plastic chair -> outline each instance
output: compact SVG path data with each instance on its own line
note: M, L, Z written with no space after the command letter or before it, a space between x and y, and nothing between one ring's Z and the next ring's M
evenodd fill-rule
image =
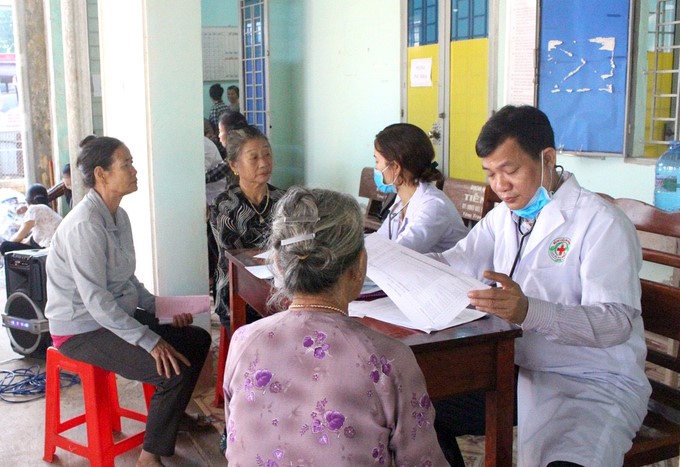
M55 347L50 347L47 352L45 438L43 460L52 463L57 447L89 459L92 467L114 467L114 457L136 447L143 442L144 434L143 430L116 442L113 439L113 432L121 432L121 416L145 423L148 415L120 407L115 373L103 369L93 365L68 358L62 354ZM60 369L79 375L81 380L86 412L62 422L60 412ZM63 433L84 423L87 429L87 446L66 437ZM155 389L154 385L144 384L143 386L147 410Z

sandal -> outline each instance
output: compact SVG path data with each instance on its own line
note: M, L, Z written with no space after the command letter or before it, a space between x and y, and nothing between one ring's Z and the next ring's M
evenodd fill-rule
M193 432L197 432L204 431L212 427L212 417L200 414L190 414L184 413L181 418L179 424L178 431Z

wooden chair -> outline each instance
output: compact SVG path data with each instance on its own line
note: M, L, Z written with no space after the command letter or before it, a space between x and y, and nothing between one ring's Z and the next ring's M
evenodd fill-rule
M471 227L489 212L495 205L501 201L488 184L467 180L452 178L446 178L443 185L443 190L451 200L457 209L467 226Z
M680 341L680 289L676 279L672 285L648 279L641 279L642 293L642 315L646 332L657 335L647 334L647 360L646 371L653 389L648 414L629 451L625 456L624 467L642 466L679 456L680 446L680 393L678 381L680 370L680 359L678 355L678 345ZM669 213L642 202L629 199L612 199L606 196L629 217L636 227L643 243L643 258L647 262L680 270L680 249L680 213Z
M65 186L63 181L61 181L47 190L48 195L48 202L50 206L53 210L57 211L57 199L65 194L67 189Z
M368 202L364 219L365 223L364 227L366 232L372 232L378 230L382 222L380 213L383 209L383 203L387 201L390 195L379 191L376 186L373 177L374 169L371 167L366 167L362 169L359 190L359 196L368 199Z
M56 201L59 197L64 195L66 188L63 181L60 182L48 189L48 202Z

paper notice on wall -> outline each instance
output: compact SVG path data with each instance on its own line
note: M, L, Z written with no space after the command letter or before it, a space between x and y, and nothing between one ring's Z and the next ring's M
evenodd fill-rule
M534 78L536 65L535 61L536 37L536 2L532 0L517 0L508 5L508 18L507 22L508 38L505 45L506 66L505 90L507 103L518 105L523 104L534 105Z
M432 57L426 58L412 59L410 69L410 83L411 87L432 87Z

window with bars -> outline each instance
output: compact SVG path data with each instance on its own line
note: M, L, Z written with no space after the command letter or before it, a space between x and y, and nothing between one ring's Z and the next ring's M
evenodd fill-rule
M665 150L668 140L678 139L680 108L678 104L678 98L680 93L679 64L680 37L678 27L680 23L676 0L655 0L649 3L648 20L649 25L648 38L648 71L647 86L648 90L647 115L645 123L645 155L659 155Z
M488 37L488 0L452 0L452 5L451 12L452 18L451 25L451 41Z
M408 0L408 47L432 44L438 43L438 0Z
M266 134L268 133L267 104L267 82L266 78L267 58L265 36L266 32L265 21L265 0L241 0L242 32L243 95L244 107L242 112L250 123Z

